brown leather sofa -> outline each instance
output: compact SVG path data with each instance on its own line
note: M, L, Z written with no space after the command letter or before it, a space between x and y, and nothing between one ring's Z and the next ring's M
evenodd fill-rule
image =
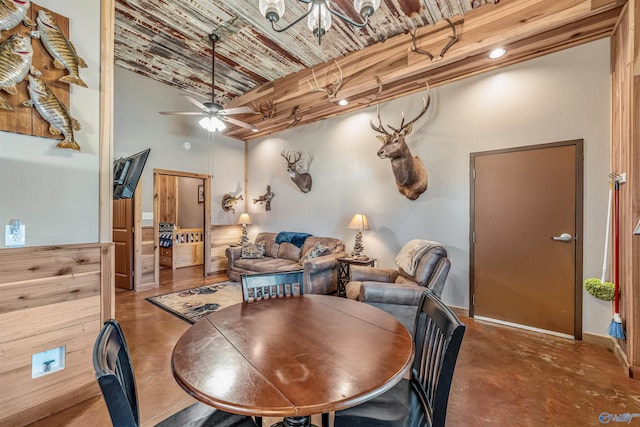
M255 237L255 245L264 241L265 249L264 256L259 258L241 258L242 248L241 246L227 248L225 252L228 260L227 273L231 281L240 281L242 274L303 270L304 276L305 293L327 294L336 290L337 284L337 258L346 256L344 244L341 240L335 238L311 236L307 237L300 249L288 242L276 243L277 233L262 232ZM313 258L303 260L304 255L312 249L318 243L330 249L329 253Z
M429 289L440 298L451 264L446 247L436 242L431 242L429 248L419 257L413 274L408 273L400 266L397 270L353 265L350 269L350 280L345 286L347 298L363 301L389 312L401 321L412 332L416 310L425 289Z

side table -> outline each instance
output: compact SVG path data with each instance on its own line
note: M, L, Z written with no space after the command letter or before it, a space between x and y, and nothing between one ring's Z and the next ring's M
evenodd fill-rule
M364 259L351 258L347 257L337 258L338 264L337 291L337 297L346 297L346 292L345 285L349 282L350 278L350 265L371 266L375 266L376 259L372 258Z

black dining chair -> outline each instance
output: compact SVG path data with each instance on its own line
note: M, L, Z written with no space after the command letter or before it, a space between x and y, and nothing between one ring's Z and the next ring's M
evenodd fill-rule
M294 296L304 294L304 277L303 270L298 270L294 271L279 272L269 273L247 274L241 275L241 280L243 295L243 301L248 302L268 298Z
M134 373L127 345L121 328L117 320L107 320L100 331L93 348L93 362L95 373L105 401L114 427L139 427L139 411ZM226 427L256 427L255 423L251 417L225 412L201 403L197 402L165 419L155 426L162 427L203 427L207 426Z
M297 296L304 295L304 274L303 270L298 270L294 271L268 273L248 274L241 275L241 280L244 302L250 302L268 298L273 298ZM322 427L329 427L329 414L325 413L322 416ZM255 417L257 426L262 426L262 417Z
M449 394L457 358L465 330L465 326L445 304L431 291L427 289L422 296L415 319L414 332L415 357L412 366L410 380L404 379L390 390L375 398L357 406L335 413L334 427L444 427Z

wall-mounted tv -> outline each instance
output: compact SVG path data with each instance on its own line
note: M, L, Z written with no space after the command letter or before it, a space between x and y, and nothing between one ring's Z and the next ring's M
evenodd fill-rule
M113 185L114 183L113 199L122 199L131 198L134 194L137 185L150 152L150 149L148 149L125 158L121 158L114 160Z

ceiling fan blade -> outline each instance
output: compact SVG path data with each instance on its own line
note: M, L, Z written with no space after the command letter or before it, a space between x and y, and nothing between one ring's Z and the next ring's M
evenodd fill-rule
M159 112L160 114L165 115L181 115L190 116L188 115L194 116L192 115L199 116L206 116L210 114L207 112L180 112L176 111L174 112Z
M208 113L211 110L201 102L190 96L185 94L186 95L182 95L185 99L198 107L204 111Z
M230 117L224 116L220 116L218 117L222 120L236 125L253 131L258 131L258 130L255 126Z
M219 111L220 114L226 114L224 115L233 114L238 114L255 113L254 109L248 106L243 106L241 107L230 108L226 108L224 109Z

